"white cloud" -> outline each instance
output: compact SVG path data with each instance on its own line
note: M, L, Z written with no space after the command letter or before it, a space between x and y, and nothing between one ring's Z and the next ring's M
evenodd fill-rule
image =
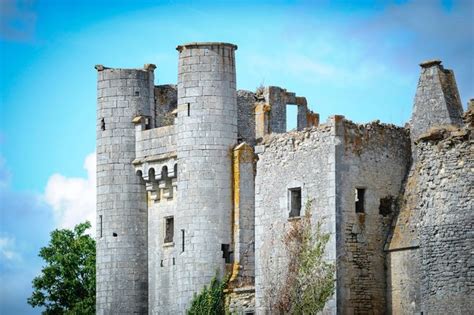
M60 174L53 174L49 179L46 187L44 196L47 203L52 207L56 221L57 228L72 228L77 224L86 220L90 221L92 225L91 234L95 234L96 193L96 155L93 153L87 156L84 163L84 167L87 172L87 178L66 177Z
M20 255L14 250L15 246L15 239L10 237L0 237L0 261L6 261L8 262L17 261L21 259Z

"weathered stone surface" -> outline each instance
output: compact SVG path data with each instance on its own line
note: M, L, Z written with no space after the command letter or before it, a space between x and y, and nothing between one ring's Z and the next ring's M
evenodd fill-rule
M288 258L282 236L300 221L294 201L301 196L302 212L306 200L312 199L312 224L324 218L323 230L331 234L324 258L336 264L336 290L322 314L468 314L472 309L472 273L474 158L473 141L474 103L472 99L464 116L452 70L444 70L439 59L423 62L409 129L380 123L356 124L337 114L320 126L318 114L309 110L306 99L277 86L261 87L256 92L236 91L235 64L235 45L224 43L191 43L179 47L178 85L153 85L155 65L148 64L142 69L111 69L98 64L97 156L97 314L184 314L193 296L216 274L230 273L226 302L229 310L237 314L275 314L274 303L281 281L285 279ZM286 105L298 106L297 131L286 132Z
M150 109L153 104L153 86L154 76L153 71L126 69L111 69L101 66L97 68L98 74L97 145L97 294L97 314L129 314L134 313L145 314L148 310L147 221L148 223L145 188L140 177L136 175L132 163L136 154L135 127L131 120L138 116L150 116Z
M463 111L459 94L455 80L453 70L444 69L439 60L435 60L419 64L422 68L415 97L410 129L411 129L412 140L416 140L421 134L426 132L432 127L446 125L463 126L462 117Z

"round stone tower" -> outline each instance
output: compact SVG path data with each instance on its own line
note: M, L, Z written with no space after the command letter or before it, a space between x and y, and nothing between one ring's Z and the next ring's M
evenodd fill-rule
M232 149L237 142L237 120L235 55L236 45L225 43L192 43L178 46L179 55L178 84L177 148L178 166L178 208L175 218L175 231L179 231L182 236L179 240L180 252L177 258L177 302L181 310L187 308L194 292L199 292L211 279L218 272L222 275L225 268L225 263L230 261L229 246L231 242L232 182L231 163Z
M141 177L136 175L132 163L135 157L135 129L132 119L138 115L149 116L153 105L154 65L146 65L144 69L111 69L100 65L95 67L98 71L97 147L97 271L96 302L97 314L146 314L148 310L147 225L147 206L145 185L141 183Z

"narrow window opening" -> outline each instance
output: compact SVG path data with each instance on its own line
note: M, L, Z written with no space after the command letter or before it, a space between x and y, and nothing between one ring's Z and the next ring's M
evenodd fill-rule
M174 164L174 175L177 179L178 171L178 165L176 164Z
M182 239L182 252L186 251L185 250L185 230L183 229L181 229Z
M139 91L135 91L135 96L139 96Z
M149 118L145 118L145 130L151 129L151 119Z
M99 233L100 237L103 237L103 219L102 215L99 215Z
M175 258L173 256L173 265L175 265Z
M190 114L190 103L187 103L187 115L189 118Z
M105 120L103 117L101 120L101 130L104 131L106 130L105 125Z
M230 249L230 245L228 244L221 244L221 249L223 253L223 256L221 256L225 259L225 263L231 263L232 258L231 260L232 251Z
M113 232L113 237L117 237L118 236L117 233Z
M289 202L290 210L289 217L299 217L301 214L301 188L299 187L297 188L293 188L289 189Z
M358 213L364 213L365 211L364 206L365 192L365 188L356 188L355 191L355 212Z
M163 264L163 260L161 260L160 263L160 267L161 267L165 266Z
M168 217L166 218L165 219L165 236L164 243L171 243L173 242L174 232L174 218L172 217Z

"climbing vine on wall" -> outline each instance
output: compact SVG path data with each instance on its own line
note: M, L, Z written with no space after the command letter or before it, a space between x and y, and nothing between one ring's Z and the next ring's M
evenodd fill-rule
M191 302L191 306L187 313L189 315L215 315L213 314L221 315L225 314L225 296L224 289L226 288L228 280L228 276L224 278L220 281L217 275L211 279L209 286L205 286L199 294L195 293L192 301Z

